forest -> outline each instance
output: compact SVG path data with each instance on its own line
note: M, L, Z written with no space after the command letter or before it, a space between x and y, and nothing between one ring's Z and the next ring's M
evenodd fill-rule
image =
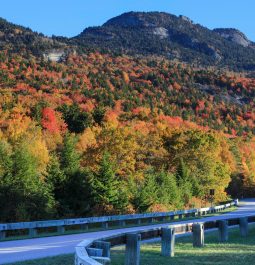
M31 54L19 55L6 51L0 53L0 218L0 222L7 222L106 215L158 211L204 206L210 201L209 190L215 189L214 203L226 201L233 197L250 196L254 195L255 181L255 146L254 129L255 113L254 108L255 80L243 74L209 68L195 68L182 63L155 57L135 57L113 53L86 50L81 53L70 53L60 63L47 61Z

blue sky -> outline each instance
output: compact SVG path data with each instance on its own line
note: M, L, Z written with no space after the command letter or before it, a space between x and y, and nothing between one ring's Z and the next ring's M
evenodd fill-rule
M254 17L255 4L254 0L156 0L2 0L0 11L0 16L12 22L29 27L34 30L45 34L51 36L51 35L74 36L78 34L85 28L89 26L95 26L103 24L105 21L124 12L133 11L162 11L178 15L182 14L188 16L195 22L211 28L220 27L232 27L237 28L244 32L251 40L255 41L255 15Z

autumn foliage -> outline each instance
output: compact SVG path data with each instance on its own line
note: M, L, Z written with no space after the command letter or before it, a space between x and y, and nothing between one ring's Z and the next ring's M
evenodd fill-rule
M89 52L82 55L70 54L66 60L60 63L47 62L32 56L23 57L18 55L1 54L0 71L0 200L7 202L0 206L0 221L13 221L65 217L77 217L91 215L122 213L130 213L150 211L162 211L206 205L210 200L207 192L212 188L216 190L214 201L219 202L229 199L231 195L237 196L254 195L255 179L255 149L254 128L255 114L254 110L255 80L235 73L219 72L208 69L195 69L183 64L155 58L138 58L93 52ZM8 204L12 198L16 198L12 205ZM41 211L35 214L39 204Z

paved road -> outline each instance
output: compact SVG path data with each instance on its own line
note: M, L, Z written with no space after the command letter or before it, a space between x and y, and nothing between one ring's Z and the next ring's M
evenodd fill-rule
M0 242L0 264L9 264L17 261L21 261L34 259L65 254L74 253L74 249L77 244L83 240L89 238L96 239L105 236L116 235L117 233L130 232L134 232L140 229L145 228L151 228L168 226L170 224L151 225L138 227L119 229L115 230L95 232L79 234L71 235L59 236L43 238L20 240L14 241ZM239 207L236 211L229 213L216 217L207 217L202 219L208 221L210 220L221 219L232 217L239 217L243 215L255 215L255 199L249 199L241 202ZM180 221L179 224L189 222L190 224L191 221ZM201 219L193 220L192 222L201 221Z

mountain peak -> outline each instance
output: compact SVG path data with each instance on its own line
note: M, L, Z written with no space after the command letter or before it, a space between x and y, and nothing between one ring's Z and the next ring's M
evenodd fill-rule
M177 17L173 15L163 12L135 12L131 11L133 12L124 13L121 15L113 18L107 21L103 26L111 26L132 27L136 26L140 27L155 27L163 24L170 19L177 19Z

